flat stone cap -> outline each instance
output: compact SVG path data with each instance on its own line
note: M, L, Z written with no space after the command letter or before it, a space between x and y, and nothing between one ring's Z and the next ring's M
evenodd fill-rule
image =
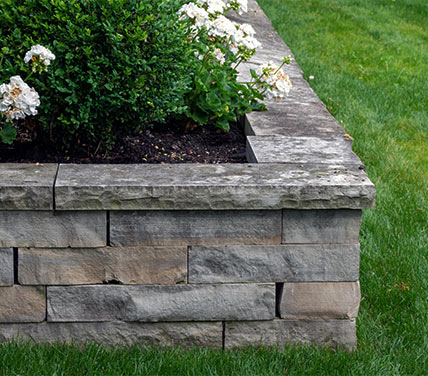
M0 163L0 210L53 210L53 190L55 178L58 166L57 164L35 164L13 163Z
M288 164L271 163L267 164L190 164L158 165L146 164L124 165L84 165L60 164L55 189L56 210L253 210L290 208L297 209L333 209L340 208L357 209L373 207L375 190L364 170L352 165Z

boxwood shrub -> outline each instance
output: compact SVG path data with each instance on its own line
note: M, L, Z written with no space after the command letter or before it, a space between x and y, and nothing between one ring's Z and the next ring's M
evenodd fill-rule
M105 148L112 144L115 134L122 132L133 132L156 123L163 122L171 115L176 116L184 111L184 97L191 83L188 61L193 53L186 39L189 25L179 19L177 11L184 2L179 0L0 0L0 49L3 55L3 65L0 71L0 83L8 81L11 76L28 72L29 67L24 65L23 58L32 45L40 44L50 49L57 57L46 73L33 75L25 81L40 94L41 102L38 116L30 121L36 122L42 133L46 134L68 149L77 144L95 147L100 144Z

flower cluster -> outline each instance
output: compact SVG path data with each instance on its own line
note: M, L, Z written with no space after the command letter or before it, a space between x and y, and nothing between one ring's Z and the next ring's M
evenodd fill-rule
M228 19L226 15L231 9L241 14L249 9L247 0L196 0L183 5L179 12L182 19L186 18L191 20L193 37L199 41L202 35L206 34L205 44L203 48L195 52L195 56L201 61L212 59L220 63L220 65L236 63L235 68L243 61L249 61L261 44L255 37L256 32L250 24L239 24ZM281 66L276 66L270 61L259 68L255 84L268 99L280 99L285 97L291 89L291 83ZM283 63L290 63L286 59Z
M263 87L263 84L267 84L264 94L267 99L277 99L284 98L289 92L292 86L291 82L287 74L283 71L282 66L275 64L271 61L262 65L258 68L257 72L259 79L258 85Z
M6 123L0 123L0 141L10 143L14 140L10 137L15 137L16 133L11 124L14 120L24 119L28 116L32 116L37 115L37 108L40 104L40 98L35 89L30 87L18 74L10 78L10 82L1 84L0 87L0 114L6 118ZM24 63L32 62L32 72L39 72L46 71L52 60L55 60L55 55L48 49L40 45L35 45L26 54L24 58ZM14 132L5 132L5 129L12 129ZM2 59L0 59L0 70L1 68ZM32 73L26 78L30 77Z
M10 78L10 83L0 85L0 113L4 114L9 121L22 119L28 116L37 114L37 108L40 104L40 99L38 94L34 89L29 87L22 79L20 76L14 76Z
M33 72L40 71L38 72L46 71L51 62L51 61L55 59L55 55L48 49L40 45L34 45L26 54L24 58L24 63L32 62L32 68Z
M192 32L198 38L202 31L206 31L212 46L220 44L232 52L245 60L249 60L254 54L257 48L261 46L260 42L255 37L255 32L251 25L245 24L239 24L232 21L224 16L232 9L240 13L246 12L248 8L247 0L196 0L196 2L184 4L179 11L182 18L187 18L191 20L193 24Z

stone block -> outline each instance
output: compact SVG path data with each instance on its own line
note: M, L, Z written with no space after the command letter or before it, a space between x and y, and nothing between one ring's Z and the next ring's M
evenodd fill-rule
M275 312L275 284L239 284L225 285L214 285L132 286L105 285L101 286L58 286L47 287L48 315L48 321L57 322L100 321L115 321L113 320L152 322L163 321L209 321L232 320L268 320L273 319Z
M14 270L13 249L11 248L0 248L0 286L10 286L14 284Z
M281 240L281 211L119 211L110 213L110 244L116 246L135 245L157 245L162 246L202 244L279 244Z
M222 347L222 322L190 322L156 323L118 322L63 323L44 322L40 324L0 324L0 344L14 339L20 339L32 341L39 343L71 342L78 343L96 342L105 345L130 345L134 344L147 345L155 345L173 347Z
M64 285L110 283L127 284L169 284L184 283L187 279L187 247L105 247L103 248L88 248L80 249L76 248L58 249L19 249L19 282L24 285Z
M1 178L0 187L0 210L53 210L53 188L58 165L54 164L3 163L0 163L0 174Z
M272 321L246 321L226 322L225 335L225 348L229 349L238 347L257 346L283 346L289 344L294 344L311 343L336 347L343 347L350 350L356 348L357 342L355 323L355 319L349 320L314 321L300 320L284 320L276 319Z
M247 146L246 151L248 161L255 163L300 163L305 164L309 163L324 164L340 164L345 165L349 164L364 167L356 154L352 152L352 145L349 139L342 137L326 137L322 138L316 137L297 137L275 136L247 136Z
M358 242L361 223L361 210L349 210L344 209L340 210L283 210L283 238L282 242L285 244L302 243L343 243L350 244Z
M346 134L335 118L321 110L320 116L312 115L314 116L307 115L303 112L298 113L291 109L286 102L290 99L298 106L311 109L311 107L322 108L321 102L317 102L312 90L309 87L303 86L301 87L293 87L288 98L281 102L266 102L268 110L261 112L252 112L245 115L245 132L247 135L260 136L271 136L275 135L293 137L342 137Z
M10 287L0 287L0 322L4 323L25 322L40 322L45 320L46 314L46 306L45 287L35 287L14 285Z
M359 282L325 282L321 283L285 283L283 288L282 297L279 307L280 317L286 319L301 319L318 320L323 319L327 320L336 319L351 319L357 317L361 296Z
M300 209L367 208L373 206L375 193L374 187L364 171L354 166L307 164L270 164L172 164L156 165L149 164L131 165L61 165L59 171L55 189L56 210L66 210L267 210L290 208Z
M107 227L106 212L63 212L41 211L0 211L0 247L92 247L106 246L106 231Z
M359 274L359 244L352 245L313 245L247 246L192 246L189 251L189 283L220 283L243 282L288 282L311 281L357 281Z

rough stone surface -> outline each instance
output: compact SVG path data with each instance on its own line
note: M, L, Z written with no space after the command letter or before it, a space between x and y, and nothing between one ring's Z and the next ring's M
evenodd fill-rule
M13 285L14 281L14 269L13 252L13 248L0 248L0 286L9 286Z
M45 287L35 287L15 285L10 287L0 287L0 322L4 323L25 322L40 322L44 320L46 316L46 308Z
M298 243L341 243L352 244L358 242L361 223L361 210L348 210L309 210L305 211L287 210L283 210L283 243L287 244Z
M194 164L156 165L144 164L140 165L60 165L55 192L57 210L155 210L229 210L254 210L292 208L300 209L339 208L368 208L374 205L375 189L364 171L352 166L305 164L228 164L216 165Z
M189 347L215 347L220 348L222 344L222 326L221 322L201 323L197 322L151 323L104 322L100 323L45 323L39 324L0 324L0 342L5 342L14 339L21 339L39 342L73 342L77 343L96 342L105 345L130 345L135 344Z
M47 287L48 309L48 321L58 322L91 321L112 321L116 320L153 322L160 321L208 321L231 320L269 320L274 318L275 312L275 284L242 284L226 285L219 285L132 286L107 285L103 286L89 286Z
M282 297L279 309L281 318L288 319L327 319L346 319L357 318L359 306L361 296L359 282L325 282L323 283L285 283L283 289Z
M303 245L281 246L216 246L206 247L192 246L189 251L189 283L217 283L240 282L287 282L310 281L358 281L359 269L359 244L353 245Z
M281 244L281 211L135 211L119 211L110 213L110 241L112 245L160 245L164 246L173 245L208 244Z
M187 247L127 247L123 248L105 247L106 248L62 249L19 249L19 282L24 285L63 285L109 283L113 282L121 284L169 284L184 283L187 278Z
M0 247L97 247L106 245L106 213L101 211L97 212L62 212L40 211L0 211Z
M308 163L331 164L350 164L363 167L362 163L356 154L352 152L352 145L349 139L342 137L319 138L317 137L296 137L274 136L248 136L246 152L248 161L254 163Z
M312 343L337 347L344 347L348 349L355 349L357 342L355 324L355 320L310 321L302 320L282 320L276 319L272 321L232 322L226 322L225 339L225 348L231 348L251 346L283 346L287 344Z
M56 172L58 167L57 164L30 164L8 163L0 163L0 210L53 210L53 189Z
M257 112L253 112L246 115L245 130L247 135L262 136L266 136L279 135L293 137L330 137L334 136L341 137L345 135L345 131L332 116L326 114L318 116L303 116L301 112L297 113L291 109L293 105L297 106L301 108L309 109L315 105L307 100L314 100L312 93L308 93L308 89L293 87L292 91L294 94L293 102L286 103L287 99L282 102L266 102L267 107L267 111Z

